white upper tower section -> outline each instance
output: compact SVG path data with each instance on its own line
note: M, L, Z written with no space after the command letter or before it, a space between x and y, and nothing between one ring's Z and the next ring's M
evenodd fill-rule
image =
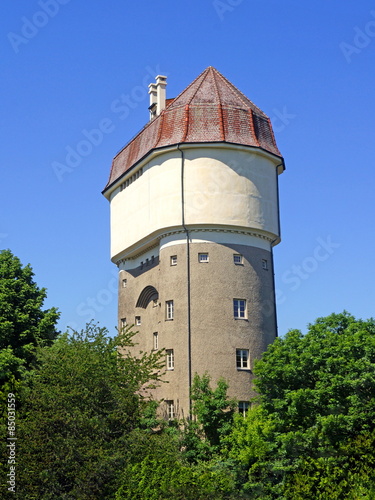
M166 77L159 75L156 79L157 83L150 85L150 106L151 122L114 158L109 181L103 193L111 202L111 255L113 261L136 256L156 244L162 236L184 230L234 232L248 235L263 247L266 241L269 248L280 239L277 177L284 169L284 162L276 145L269 118L216 70L210 66L174 100L168 102L165 95Z

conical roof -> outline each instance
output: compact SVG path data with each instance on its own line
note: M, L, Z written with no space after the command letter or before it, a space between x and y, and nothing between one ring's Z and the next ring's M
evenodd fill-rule
M113 161L109 180L105 190L134 166L154 149L185 143L211 143L220 142L237 144L260 148L281 158L281 155L276 144L270 120L264 113L218 71L210 66L197 77L178 97L169 101L165 110L145 126L117 155Z

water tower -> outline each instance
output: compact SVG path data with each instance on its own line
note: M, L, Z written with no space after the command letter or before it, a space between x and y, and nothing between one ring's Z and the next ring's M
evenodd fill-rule
M137 351L166 350L166 384L155 390L153 396L163 401L162 408L167 418L188 417L190 410L190 390L194 374L210 373L213 384L221 376L229 381L229 396L238 398L240 411L244 411L254 393L251 385L253 363L277 336L273 259L272 249L280 240L278 189L278 175L284 171L284 162L277 147L269 118L243 94L213 67L208 67L175 99L166 99L166 77L159 75L150 87L150 121L114 158L108 183L103 192L110 203L111 221L111 256L119 271L119 326L134 324L137 331Z

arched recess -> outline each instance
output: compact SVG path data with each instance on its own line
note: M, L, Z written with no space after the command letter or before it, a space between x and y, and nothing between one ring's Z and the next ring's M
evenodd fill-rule
M137 301L136 306L137 307L141 307L145 309L146 309L149 303L153 300L157 300L158 298L158 291L152 286L146 286L142 291Z

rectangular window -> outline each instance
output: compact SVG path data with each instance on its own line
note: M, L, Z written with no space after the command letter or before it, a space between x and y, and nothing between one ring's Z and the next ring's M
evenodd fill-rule
M136 326L140 326L141 324L141 318L140 316L136 316L135 319L135 324Z
M177 255L174 255L170 257L170 265L173 266L177 265Z
M169 320L173 320L174 316L174 305L173 300L168 300L170 301L166 301L166 319Z
M243 256L240 254L233 254L234 264L239 265L243 264Z
M250 369L249 350L247 349L237 349L236 352L236 363L237 369Z
M126 318L122 318L121 321L121 328L123 328L127 326L127 323Z
M158 332L154 332L153 335L153 348L154 350L158 350Z
M198 261L201 263L208 263L209 261L209 254L207 253L199 253L198 256Z
M167 370L174 370L174 353L173 349L168 349L170 350L166 350L166 362Z
M172 420L175 418L175 414L174 401L172 400L166 400L167 410L168 419L171 420Z
M239 413L243 415L245 417L249 408L249 402L245 401L239 401L238 405L238 409Z
M123 279L122 282L122 287L125 288L126 288L127 284L127 279Z
M268 270L268 263L266 259L262 259L262 268L266 270Z
M233 299L234 313L234 318L239 319L246 319L246 300L244 299Z

